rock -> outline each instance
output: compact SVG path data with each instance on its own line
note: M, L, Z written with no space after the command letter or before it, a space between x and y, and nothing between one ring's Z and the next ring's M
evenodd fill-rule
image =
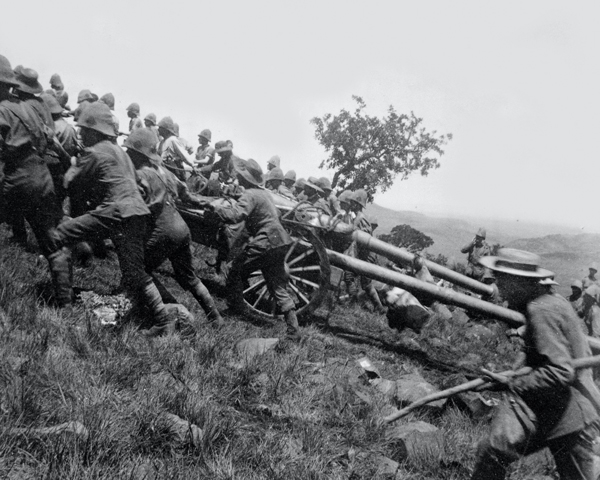
M235 347L238 354L247 361L249 361L258 355L260 355L274 348L280 340L277 338L250 338L238 342Z
M452 314L452 321L458 324L461 325L467 324L470 320L470 319L463 309L460 308L456 308Z
M132 480L154 480L158 478L157 474L157 470L151 462L146 462L135 466L128 477Z
M385 434L386 441L394 445L395 451L399 453L397 460L402 461L425 453L429 458L434 456L440 459L443 457L444 446L444 440L443 433L436 427L428 423L421 421L417 421L406 424L397 425L388 429Z
M159 425L171 434L174 442L180 446L191 444L196 447L200 445L203 435L203 431L197 426L171 413L165 412L158 419Z
M369 359L365 356L357 360L357 362L367 380L372 380L378 378L382 378L379 372Z
M65 434L68 435L72 435L78 438L82 441L86 441L89 437L89 433L85 426L79 422L75 421L71 421L58 425L50 427L32 428L14 428L9 431L10 434L15 435L40 436L56 436Z
M435 314L438 320L446 322L452 320L453 315L450 311L447 306L437 301L436 301L431 304L430 308Z
M454 396L452 401L460 408L469 412L470 416L475 419L481 419L489 416L497 404L497 402L493 400L487 400L480 394L476 392L464 392L466 393L461 393Z
M399 463L391 459L380 454L375 454L372 458L373 463L377 466L377 475L384 476L395 476L399 468Z
M413 374L405 375L396 381L396 392L395 397L397 402L402 406L406 406L409 404L426 396L439 391L438 389L426 381L417 373L411 373ZM441 409L446 402L446 399L441 399L426 405L422 408Z
M371 384L380 392L385 395L389 397L393 397L396 391L396 382L385 379L378 378L371 381Z

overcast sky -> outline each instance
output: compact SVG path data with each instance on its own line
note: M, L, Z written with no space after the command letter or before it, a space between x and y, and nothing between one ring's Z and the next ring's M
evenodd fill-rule
M600 164L598 157L600 94L598 4L593 1L352 1L133 1L80 2L56 1L13 2L3 6L0 51L13 63L36 69L46 89L52 73L60 73L74 107L78 92L85 87L100 95L111 91L116 97L116 112L127 129L126 106L133 101L140 103L143 114L170 115L181 125L181 135L195 143L200 129L211 128L214 141L230 138L239 157L256 159L264 168L271 155L280 154L283 170L295 169L299 176L324 175L316 168L325 155L315 138L310 118L354 107L351 95L363 97L370 115L384 115L388 106L423 117L425 128L455 135L441 160L441 167L426 177L413 176L376 197L375 202L394 209L556 223L580 227L582 232L600 232Z

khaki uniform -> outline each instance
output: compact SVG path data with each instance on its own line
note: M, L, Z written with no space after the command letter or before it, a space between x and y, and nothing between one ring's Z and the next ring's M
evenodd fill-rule
M214 163L216 154L214 148L209 145L207 145L204 147L199 146L196 151L195 158L195 166L202 166L211 165Z
M134 117L136 118L131 118L129 122L129 131L130 133L139 128L144 128L144 124L142 119L139 117Z
M472 478L478 480L489 480L504 479L508 465L522 456L548 447L553 455L560 478L585 480L593 478L593 455L591 443L596 435L597 410L600 406L600 395L592 379L590 370L575 371L572 366L573 359L591 355L590 350L575 314L565 299L555 294L544 294L529 303L526 310L527 326L524 338L526 358L526 365L532 368L531 373L514 379L511 383L511 392L495 413L489 437L480 443L477 460Z
M261 188L246 189L236 204L230 207L215 207L215 211L225 223L238 223L244 221L249 238L248 242L242 254L234 259L228 279L231 294L238 302L243 298L241 279L256 269L260 269L263 273L269 291L276 301L280 311L284 313L295 308L295 304L287 291L288 279L284 265L284 257L291 242L291 238L279 221L279 214L268 192Z
M481 281L485 270L479 263L480 258L491 255L491 248L484 240L480 246L476 246L474 239L461 249L461 253L467 253L468 255L467 275L477 280Z
M179 138L173 135L160 142L157 150L164 162L164 166L172 172L179 179L185 182L187 176L184 167L185 162L186 163L192 164L192 159L185 149Z

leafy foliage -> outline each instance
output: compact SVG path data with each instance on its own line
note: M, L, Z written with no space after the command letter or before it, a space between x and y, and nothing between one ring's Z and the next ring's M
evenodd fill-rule
M363 114L366 105L361 97L353 96L358 106L354 112L343 110L337 115L327 114L320 118L316 117L310 121L315 127L315 137L325 148L330 156L321 162L320 167L335 170L331 186L353 190L364 187L371 199L378 188L384 191L391 187L396 177L400 175L402 180L406 179L410 173L417 171L426 176L430 169L439 168L438 158L444 154L442 147L452 138L452 134L439 135L434 131L429 133L422 125L423 119L418 117L412 112L408 114L400 114L390 105L386 117L380 118Z
M421 232L406 224L394 226L389 234L383 234L378 237L381 240L401 248L405 248L412 253L419 252L435 244L432 238Z

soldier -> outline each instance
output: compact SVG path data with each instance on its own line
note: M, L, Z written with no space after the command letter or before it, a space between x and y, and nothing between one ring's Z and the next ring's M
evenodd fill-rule
M100 97L100 101L105 103L110 109L114 124L115 128L115 136L118 136L120 131L119 121L118 117L114 114L115 102L115 96L111 93L107 93Z
M284 177L281 168L273 168L266 174L265 183L265 188L271 191L277 192L279 187L283 182Z
M479 263L479 260L483 257L491 254L491 248L486 242L486 229L480 228L474 238L466 245L461 249L461 253L467 253L468 255L467 275L481 282L484 272L484 270Z
M144 127L143 123L140 117L139 118L140 112L140 105L134 102L129 105L126 110L128 118L130 118L129 125L129 131L130 133L136 129Z
M69 306L72 302L72 292L70 280L70 256L68 251L59 247L55 239L55 228L62 216L62 211L54 190L53 182L47 166L42 157L48 145L47 133L38 115L29 104L18 100L10 94L10 88L19 86L7 58L0 55L0 159L3 169L2 197L5 211L26 219L32 229L42 253L48 260L57 302L59 306Z
M219 328L224 322L209 292L195 273L192 260L191 243L191 235L187 225L175 207L175 200L181 191L183 201L199 206L203 203L188 194L187 187L170 172L160 167L161 159L156 152L153 133L147 129L137 129L124 141L124 146L136 169L139 184L142 188L144 199L151 213L144 253L146 272L151 275L165 303L179 303L152 273L167 259L171 262L176 279L180 286L191 293L205 312L209 322Z
M175 134L178 138L180 142L185 149L188 154L192 155L194 151L194 149L190 142L188 141L184 138L180 136L179 125L178 123L174 123L174 128Z
M78 106L73 113L73 119L77 122L82 111L86 108L88 104L95 102L95 96L89 89L85 89L80 91L77 100Z
M304 182L303 192L306 197L304 201L305 201L316 207L319 207L320 213L324 213L330 215L331 213L327 204L323 202L320 195L324 192L318 184L318 179L315 177L308 177L310 178Z
M306 181L304 178L299 178L294 184L294 186L293 191L294 195L299 202L302 202L307 200L307 196L304 192L304 188Z
M524 358L526 366L532 369L529 374L512 378L486 371L487 375L496 382L497 388L507 390L506 396L494 415L489 436L479 444L476 464L471 478L477 480L504 480L509 463L548 446L554 458L559 477L563 479L594 479L593 441L597 434L598 410L600 406L600 394L594 384L589 370L575 371L572 365L574 359L590 355L590 350L575 314L564 298L547 292L547 287L539 283L540 279L549 278L553 273L539 266L540 259L536 254L514 249L501 249L496 256L487 256L480 259L481 265L494 271L502 294L512 307L525 313L526 321Z
M41 97L50 111L54 125L54 130L56 137L64 149L70 157L76 156L80 149L77 138L77 133L72 125L66 122L62 114L63 112L63 107L58 103L57 99L49 94L42 94Z
M53 74L50 80L50 84L51 88L55 93L56 98L60 106L65 110L69 111L68 102L69 97L67 92L65 91L63 83L59 74Z
M271 157L267 163L267 172L268 172L274 168L280 168L280 163L281 163L279 155L275 155Z
M572 294L568 298L574 310L580 318L583 318L583 295L582 297L583 289L582 282L578 280L574 280L571 284L571 288Z
M354 226L358 229L371 235L373 232L372 226L364 212L367 202L367 192L363 189L359 189L354 192L350 198L350 209L355 213ZM385 313L386 309L382 304L378 294L370 278L361 275L360 280L361 286L371 301L377 313ZM358 259L372 263L376 263L375 259L367 249L361 246L354 244L354 248L351 247L350 253ZM355 280L348 279L348 287L350 291L351 298L356 301L358 294L358 288Z
M230 207L206 205L213 209L223 222L230 223L238 223L244 221L249 238L243 253L234 259L227 281L230 294L229 301L233 310L243 310L243 288L242 279L257 268L262 271L269 291L275 300L286 321L288 339L300 340L300 332L297 320L294 302L288 292L288 276L285 270L285 256L291 242L291 238L279 221L279 214L268 193L261 187L263 183L263 171L255 160L238 160L235 165L235 172L240 185L245 188L236 205Z
M214 148L210 146L212 135L210 129L203 129L198 135L199 146L196 151L195 160L195 167L202 167L208 165L212 165L214 162L216 153Z
M293 170L287 171L284 177L284 184L291 193L294 194L293 191L296 180L296 172Z
M482 278L483 283L490 286L492 289L492 293L482 295L482 300L498 305L502 303L499 290L496 283L496 279L492 272L487 268Z
M333 192L329 179L325 177L320 177L317 182L317 185L322 189L323 193L320 195L323 200L323 203L328 205L328 210L330 211L330 215L334 215L338 213L340 209L339 203L336 196Z
M236 176L234 168L234 164L240 160L237 156L233 154L231 141L220 141L215 144L215 151L220 157L217 162L201 167L200 172L206 177L214 180L216 176L221 183L231 183L235 180Z
M158 132L157 119L155 114L154 113L150 113L145 116L144 120L144 124L145 128L149 130L155 135L156 141L155 143L158 144L160 140Z
M588 335L596 338L600 338L600 308L599 304L600 300L600 286L593 284L586 288L583 294L583 302L582 309L583 319Z
M82 113L78 123L85 152L71 171L67 173L67 183L73 211L77 216L60 224L57 229L57 240L60 245L73 245L82 241L110 238L114 244L119 263L126 292L131 296L135 306L148 308L152 315L152 326L145 334L149 336L156 336L174 331L176 323L171 311L166 308L152 279L145 271L144 246L148 219L150 212L139 192L133 166L127 154L113 141L114 131L111 112L105 104L99 102L90 105Z
M598 285L599 284L600 284L599 280L596 276L597 272L598 272L598 268L597 264L594 262L590 265L589 269L589 273L587 277L586 277L582 280L582 284L583 290L594 284Z
M186 172L183 165L186 164L193 168L193 163L192 158L187 152L177 136L174 122L171 117L166 116L158 122L158 130L159 134L162 138L158 146L158 153L161 157L165 167L175 174L177 178L185 182L186 178Z

